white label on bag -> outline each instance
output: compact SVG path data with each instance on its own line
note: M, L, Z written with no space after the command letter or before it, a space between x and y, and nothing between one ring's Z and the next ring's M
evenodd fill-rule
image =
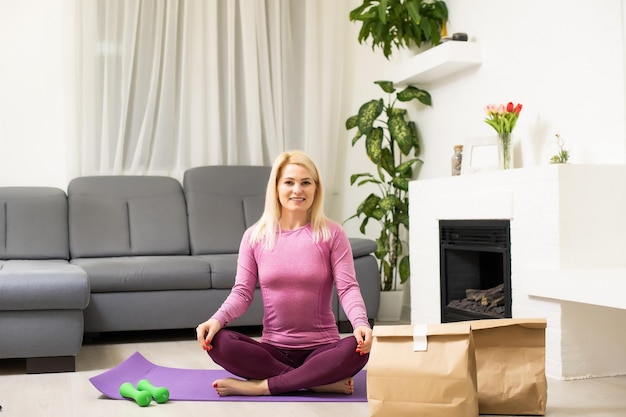
M418 325L414 325L413 330L413 350L417 352L418 351L427 351L427 331L428 329L426 324L420 324Z

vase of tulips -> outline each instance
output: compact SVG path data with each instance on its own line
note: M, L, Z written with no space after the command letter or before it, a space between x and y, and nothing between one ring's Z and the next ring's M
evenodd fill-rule
M510 101L507 105L501 104L497 105L493 104L486 106L486 115L485 122L494 128L498 135L498 147L499 165L501 169L509 169L513 168L513 153L512 132L515 126L522 108L522 104L515 105Z

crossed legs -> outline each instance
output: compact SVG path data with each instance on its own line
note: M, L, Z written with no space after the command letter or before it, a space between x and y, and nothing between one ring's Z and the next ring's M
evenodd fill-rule
M255 340L249 337L227 329L222 329L215 336L212 342L213 348L209 353L210 357L223 368L245 380L230 379L214 381L214 387L220 395L273 395L305 389L309 389L321 392L336 392L350 394L354 391L352 376L364 367L369 356L356 353L356 340L352 337L347 337L336 342L309 350L284 350Z

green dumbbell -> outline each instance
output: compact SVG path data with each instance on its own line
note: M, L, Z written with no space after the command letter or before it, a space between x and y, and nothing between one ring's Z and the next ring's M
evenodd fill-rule
M120 385L119 392L122 396L129 399L133 399L139 406L144 407L148 406L152 400L152 396L149 392L145 391L140 391L135 388L130 382L126 382Z
M161 404L167 402L170 394L168 389L164 387L156 387L151 384L151 382L146 379L141 379L137 384L137 389L141 391L145 391L151 394L157 403Z

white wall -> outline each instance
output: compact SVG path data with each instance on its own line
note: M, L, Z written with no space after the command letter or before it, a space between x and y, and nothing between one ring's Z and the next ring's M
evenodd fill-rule
M65 46L71 33L67 24L68 0L0 0L0 55L2 62L0 66L0 185L37 185L65 187L71 171L68 161L68 145L72 136L68 120L71 116L70 101L72 90L69 69L66 64L70 50Z
M449 0L450 16L449 32L466 32L483 47L483 65L427 86L433 96L434 106L417 116L423 133L425 165L419 178L449 176L449 160L454 143L463 143L466 137L491 135L495 133L484 121L484 106L489 103L520 102L524 107L516 128L516 167L546 164L553 153L554 134L560 132L570 153L572 163L625 163L624 106L624 69L621 1L603 0L593 2L592 8L587 4L562 0L539 1Z
M433 107L418 110L416 103L409 110L418 124L422 139L424 164L417 179L450 176L450 159L454 145L463 143L467 138L493 135L495 131L484 122L484 106L491 103L520 102L524 107L515 130L515 167L547 164L554 151L554 134L560 133L570 154L570 163L626 163L626 139L625 135L623 10L621 1L599 0L590 4L563 0L504 1L500 0L447 0L450 17L448 32L465 32L482 46L483 61L481 65L421 87L427 89L433 97ZM357 49L355 82L371 93L368 82L391 77L394 65L402 65L402 57L397 58L387 66L380 64L385 58L372 57L369 48L356 44ZM360 150L350 152L346 175L371 169L363 159ZM346 199L346 214L354 212L358 200ZM366 99L355 92L355 110ZM345 191L352 196L353 190Z

